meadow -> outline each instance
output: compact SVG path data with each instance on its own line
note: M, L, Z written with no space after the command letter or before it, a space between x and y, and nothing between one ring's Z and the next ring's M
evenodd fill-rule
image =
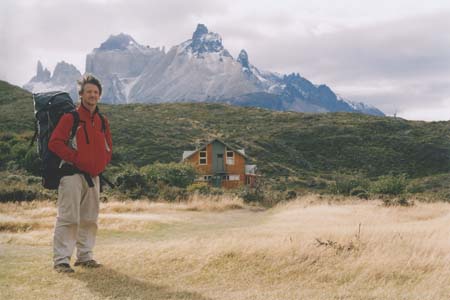
M349 197L307 194L290 201L284 201L270 208L245 203L239 198L224 195L216 196L193 195L188 200L174 203L147 200L125 201L110 200L101 204L98 236L94 255L104 266L99 269L76 269L75 274L59 274L52 270L52 234L56 213L55 201L7 202L0 205L0 299L7 299L266 299L450 299L450 239L450 204L442 202L427 203L417 202L411 206L385 206L381 200L365 200Z

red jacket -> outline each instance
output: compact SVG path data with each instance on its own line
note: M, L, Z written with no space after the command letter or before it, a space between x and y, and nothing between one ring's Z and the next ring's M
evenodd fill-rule
M89 110L81 104L77 109L80 121L76 132L74 144L74 149L68 145L69 140L73 124L73 118L72 114L66 114L62 116L51 136L48 146L49 149L63 160L72 163L76 168L89 174L94 177L100 174L111 160L112 152L112 142L109 123L104 115L106 129L104 133L102 130L102 122L98 112L98 106L92 116Z

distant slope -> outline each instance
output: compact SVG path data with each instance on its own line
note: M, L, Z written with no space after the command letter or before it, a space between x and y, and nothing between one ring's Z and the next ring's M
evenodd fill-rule
M193 150L196 145L212 137L219 137L230 144L245 148L247 153L259 166L261 171L271 176L290 175L299 176L327 174L335 172L361 172L371 177L392 172L404 172L414 177L450 172L450 122L421 122L348 113L309 114L289 112L278 112L255 108L206 103L171 103L166 104L102 105L101 109L110 120L113 136L115 153L113 160L115 164L123 162L136 164L140 166L158 161L163 162L180 161L183 150ZM0 127L2 135L10 133L31 135L33 128L33 107L30 93L4 82L0 82Z
M0 131L3 135L9 132L16 133L34 129L33 118L33 104L31 96L31 93L19 87L0 80Z

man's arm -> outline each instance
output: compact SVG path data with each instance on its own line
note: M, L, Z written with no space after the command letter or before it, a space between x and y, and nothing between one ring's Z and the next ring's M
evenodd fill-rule
M60 158L65 161L72 163L76 165L78 153L67 145L68 141L70 138L72 128L74 120L72 114L64 114L61 118L53 132L51 136L50 140L48 144L48 148Z

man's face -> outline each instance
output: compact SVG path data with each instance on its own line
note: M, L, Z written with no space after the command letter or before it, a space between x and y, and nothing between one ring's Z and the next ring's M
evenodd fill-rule
M83 91L80 96L83 104L86 106L91 107L95 107L100 98L100 94L99 90L97 86L93 84L88 83L84 85Z

